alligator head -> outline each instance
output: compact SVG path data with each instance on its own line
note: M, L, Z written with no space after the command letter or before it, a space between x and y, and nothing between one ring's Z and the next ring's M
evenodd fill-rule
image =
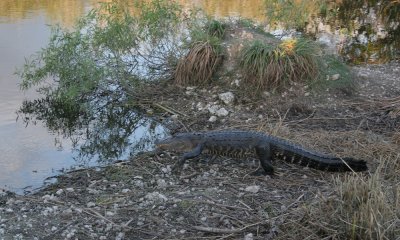
M181 133L183 134L178 134L175 136L171 137L161 140L157 140L155 143L157 147L157 149L178 152L189 152L199 144L199 137L195 134L185 133Z

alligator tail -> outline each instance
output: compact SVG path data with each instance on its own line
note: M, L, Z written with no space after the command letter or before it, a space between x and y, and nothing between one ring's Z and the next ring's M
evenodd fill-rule
M345 171L356 171L354 172L364 171L368 170L367 163L363 160L359 160L351 158L339 158L310 151L299 148L296 149L288 150L288 149L277 151L277 156L284 159L285 161L303 166L305 166L316 169L326 171L338 172Z

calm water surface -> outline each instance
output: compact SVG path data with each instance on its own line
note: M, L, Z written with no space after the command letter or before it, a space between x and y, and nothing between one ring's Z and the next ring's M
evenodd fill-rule
M75 165L74 156L71 150L71 141L62 138L61 144L59 137L50 132L39 122L35 125L26 126L20 120L16 121L17 116L15 112L20 107L23 100L38 97L34 91L21 92L18 86L20 79L14 75L16 68L22 66L24 59L47 45L50 32L49 25L58 24L67 27L72 27L76 19L95 6L99 1L83 0L0 0L0 7L0 188L22 193L24 188L29 191L41 186L45 178L56 174L62 169L68 169ZM261 20L262 16L262 0L223 0L219 1L209 0L177 1L183 5L189 7L196 6L205 9L208 13L219 17L228 16L239 16Z

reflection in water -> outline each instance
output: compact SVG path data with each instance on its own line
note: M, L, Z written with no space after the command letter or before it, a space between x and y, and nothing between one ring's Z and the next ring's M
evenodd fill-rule
M184 0L178 0L177 2L183 6L187 8L191 9L195 7L202 9L209 15L219 18L234 17L238 17L250 19L261 22L265 20L265 9L264 0L221 0L217 1L213 0L198 0L194 1Z
M108 163L113 160L122 159L135 155L140 152L152 150L154 140L165 137L165 130L161 125L143 116L129 106L124 105L120 105L118 101L102 96L98 96L93 106L98 106L90 111L83 112L75 105L70 105L53 99L45 98L32 101L24 101L23 105L19 112L24 122L28 124L39 120L44 122L47 128L65 138L71 138L75 149L77 153L75 160L82 164L89 162L91 159L95 159L99 162L104 163Z

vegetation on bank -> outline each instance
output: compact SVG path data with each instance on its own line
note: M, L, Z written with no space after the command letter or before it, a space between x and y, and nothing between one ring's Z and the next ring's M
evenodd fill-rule
M318 59L320 56L320 52L316 44L309 40L300 38L298 39L291 39L283 40L280 44L276 46L256 40L248 44L241 52L239 66L244 76L244 80L248 82L248 85L262 90L271 89L283 89L293 82L303 82L316 79L318 72Z

